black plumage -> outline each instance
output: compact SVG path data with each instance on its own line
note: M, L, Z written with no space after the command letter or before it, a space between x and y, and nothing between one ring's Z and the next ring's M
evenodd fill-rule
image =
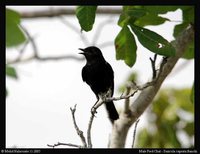
M99 48L93 46L83 49L79 49L83 51L83 52L79 53L84 55L87 61L85 66L83 67L82 72L82 77L83 81L87 83L95 94L98 102L99 98L105 95L112 97L113 96L114 88L114 73L112 68L108 62L106 62ZM106 108L108 112L109 118L110 119L112 123L119 118L118 112L117 111L112 101L108 102L106 102Z

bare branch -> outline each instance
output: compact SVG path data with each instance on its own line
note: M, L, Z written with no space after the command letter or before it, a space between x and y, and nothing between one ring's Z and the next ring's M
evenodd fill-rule
M67 26L69 27L80 36L82 41L83 41L84 45L87 46L90 44L87 38L84 34L85 33L80 33L80 29L78 28L74 25L66 20L63 16L59 16L61 22Z
M95 45L97 44L95 43L97 43L103 29L106 25L112 23L113 21L112 17L111 19L112 16L109 17L109 18L104 21L103 21L99 24L95 33L92 40L93 40L92 44Z
M79 33L80 31L80 29L78 28L70 22L67 21L64 16L60 16L58 17L62 23L68 27L70 27L74 32Z
M91 135L91 130L94 117L94 114L91 114L91 115L88 126L87 135L88 148L92 148L92 144Z
M71 8L65 8L67 9L61 8L56 9L43 10L23 11L19 12L21 17L21 18L26 19L38 18L55 17L62 15L75 15L75 9ZM118 15L120 14L122 9L120 8L114 9L116 8L108 8L104 7L106 8L98 8L96 12L98 14L107 15L109 14Z
M20 27L21 27L28 38L24 45L24 47L20 50L19 54L16 59L15 59L11 61L9 61L8 59L7 64L12 64L17 63L23 61L24 61L23 59L22 61L22 56L24 52L26 47L28 44L29 43L31 43L33 48L34 54L30 57L26 59L25 61L30 60L33 58L37 58L38 56L38 52L37 47L33 38L29 33L28 31L24 26L20 25Z
M87 142L86 144L85 138L82 131L79 129L76 123L75 114L76 108L76 104L73 109L71 108L70 108L72 115L74 126L78 135L80 138L83 144L83 147L87 147Z
M124 108L124 112L127 113L129 112L129 107L130 99L128 98L129 99L125 99ZM127 87L126 94L124 95L129 95L131 91L131 87L133 87L131 85L132 83L129 84L125 87ZM121 97L123 96L122 94Z
M71 54L67 55L55 56L50 56L42 57L40 56L36 58L36 60L43 61L48 61L52 60L50 61L55 60L53 61L60 60L73 60L71 59L75 60L80 61L84 60L84 58L81 58L74 55L69 55Z
M85 59L82 57L80 57L72 55L68 55L50 56L40 56L38 50L35 40L29 33L27 29L23 26L21 26L23 30L28 38L28 40L25 45L24 47L29 43L27 42L31 43L33 50L33 55L30 56L25 58L22 58L22 54L24 53L24 49L22 50L23 52L20 52L19 56L16 59L12 60L7 60L7 64L11 64L28 62L32 60L37 60L42 62L44 61L69 60L73 60L82 61ZM65 20L63 16L60 15L65 11L62 9L59 10L51 9L50 10L46 10L33 12L25 12L30 15L36 14L34 15L38 16L40 14L52 16L50 15L53 14L58 15L60 11L61 14L58 16L61 22L71 28L74 32L79 33L80 33L80 30L66 20ZM84 44L87 46L90 44L88 40L84 34L82 33L78 36L80 36ZM107 19L99 25L100 30L101 29L104 27L105 23L110 23L114 21L110 18L108 19ZM95 35L93 40L95 41L93 43L95 44L100 34L99 33L99 28ZM114 42L106 42L102 44L99 46L105 47L110 45ZM69 9L67 12L69 11L70 13ZM72 9L71 12L73 12ZM22 14L24 14L23 12Z
M47 144L47 146L54 148L57 146L61 146L61 145L74 147L81 148L85 148L83 146L69 143L62 143L58 142L58 143L53 145Z
M133 137L132 148L134 148L134 146L136 135L137 126L140 120L139 118L135 123L135 129L134 127Z
M61 55L59 56L48 56L44 57L38 56L39 57L31 56L23 59L19 59L11 61L7 61L7 64L11 64L20 63L30 62L32 60L37 60L43 62L50 61L65 60L72 60L83 61L84 59L85 58L81 58L74 55Z
M153 60L150 56L150 59L152 67L152 73L153 71L152 79L155 79L156 77L156 65L155 67L156 63L157 55L156 53L154 56L154 58Z
M168 57L163 57L162 61L161 62L159 70L158 75L156 80L159 79L159 78L163 71L163 68L167 61Z
M124 99L127 99L134 96L136 92L137 93L139 91L141 91L145 89L145 88L149 88L148 87L153 85L155 81L154 79L153 81L145 83L144 85L137 85L134 83L132 83L132 87L130 88L135 89L133 92L127 95L122 96L124 95L122 95L118 97L114 97L108 98L105 99L106 102L112 101L116 101Z
M101 48L105 48L109 46L111 46L115 43L112 41L107 41L109 42L105 42L98 45L100 49Z
M28 39L32 46L33 50L33 55L26 58L22 59L22 52L21 55L16 58L18 59L7 61L7 64L12 64L16 63L27 62L33 60L43 61L62 60L68 60L72 59L74 60L81 61L85 59L83 57L79 57L74 55L69 55L52 56L41 57L39 54L37 46L34 39L29 33L27 29L23 26L21 26L26 35L27 35Z
M37 59L38 55L38 49L34 39L33 38L29 33L27 29L23 26L21 24L21 27L25 33L27 35L28 39L32 45L33 50L34 54L34 58L35 56Z
M24 53L27 46L29 42L29 40L27 40L24 44L22 48L21 49L20 51L19 49L19 54L15 60L13 61L20 61L21 58L23 54Z

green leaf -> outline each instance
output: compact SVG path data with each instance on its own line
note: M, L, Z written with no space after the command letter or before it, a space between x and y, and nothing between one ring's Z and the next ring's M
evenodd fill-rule
M186 10L194 6L187 5L183 5L185 6L180 6L178 7L182 10Z
M175 26L174 30L173 35L175 38L185 29L188 27L189 23L188 22L184 22L184 23L179 24Z
M6 65L6 75L11 77L17 79L17 74L15 68L10 66Z
M178 106L187 112L191 112L189 113L194 114L194 104L190 103L191 102L190 98L191 92L191 88L189 89L188 87L187 89L177 90L171 90L171 93L174 93L170 95L174 96L172 97L176 97L176 101ZM182 118L181 116L180 118Z
M123 6L123 10L118 21L118 25L122 27L126 26L130 21L134 23L135 20L145 15L146 15L147 12L142 7L138 6Z
M186 48L186 50L181 58L188 59L189 60L190 59L194 59L194 40L191 42L190 42Z
M168 41L158 34L152 31L135 25L132 24L130 25L133 31L136 35L138 39L143 46L151 51L160 55L169 56L174 56L175 54L175 49Z
M186 126L184 128L185 132L190 136L193 136L195 131L194 130L194 122L190 122L186 123Z
M169 19L161 17L157 15L153 14L148 14L140 18L135 21L135 24L141 27L143 27L149 25L158 25L162 24L166 21L169 21Z
M6 9L6 47L9 47L16 46L24 42L26 39L23 33L19 27L20 19L20 15L16 12L12 10L8 9Z
M124 60L126 64L130 67L131 67L135 64L136 58L136 52L137 48L134 36L133 35L130 31L128 27L126 26L124 26L115 39L116 58L118 60Z
M194 6L192 6L187 9L183 10L183 21L185 22L194 23Z
M194 57L194 39L193 41L189 43L186 49L186 51L185 51L183 56L182 57L182 58L189 59L193 59ZM175 38L185 29L188 27L189 23L187 22L185 22L181 24L175 26L173 35L174 35Z
M195 94L194 89L194 83L191 90L190 99L193 104L194 102L194 92Z
M91 30L93 26L95 19L95 17L97 6L78 6L76 9L76 15L77 17L82 30L86 31L87 32Z
M154 6L144 6L144 10L145 9L149 12L155 14L164 14L170 11L174 11L178 9L180 7L178 6L166 6L168 5L162 6L156 5Z

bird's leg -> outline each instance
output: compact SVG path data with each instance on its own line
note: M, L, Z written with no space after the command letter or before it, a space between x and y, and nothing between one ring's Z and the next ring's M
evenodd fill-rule
M105 95L102 95L102 99L105 103L106 101L106 99L112 97L112 93L111 95L112 91L110 87L106 93L103 94Z
M96 115L94 114L98 112L96 110L100 105L104 104L101 102L106 102L106 99L109 97L111 97L111 89L110 89L104 93L99 93L97 96L97 101L96 102L91 109L91 110L92 115Z

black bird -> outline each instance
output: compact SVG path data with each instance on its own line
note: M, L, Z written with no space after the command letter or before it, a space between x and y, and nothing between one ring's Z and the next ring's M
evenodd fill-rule
M98 48L94 46L91 46L84 49L79 48L79 50L82 50L83 52L79 53L84 55L87 61L85 66L83 67L82 72L82 77L83 81L87 83L95 94L97 98L97 103L100 97L101 98L106 95L107 96L111 97L113 96L114 88L114 73L112 68L108 62L106 62L99 48ZM111 102L106 102L106 108L108 112L109 119L110 119L112 123L119 118L118 112L117 111L113 103L113 101L109 101Z

